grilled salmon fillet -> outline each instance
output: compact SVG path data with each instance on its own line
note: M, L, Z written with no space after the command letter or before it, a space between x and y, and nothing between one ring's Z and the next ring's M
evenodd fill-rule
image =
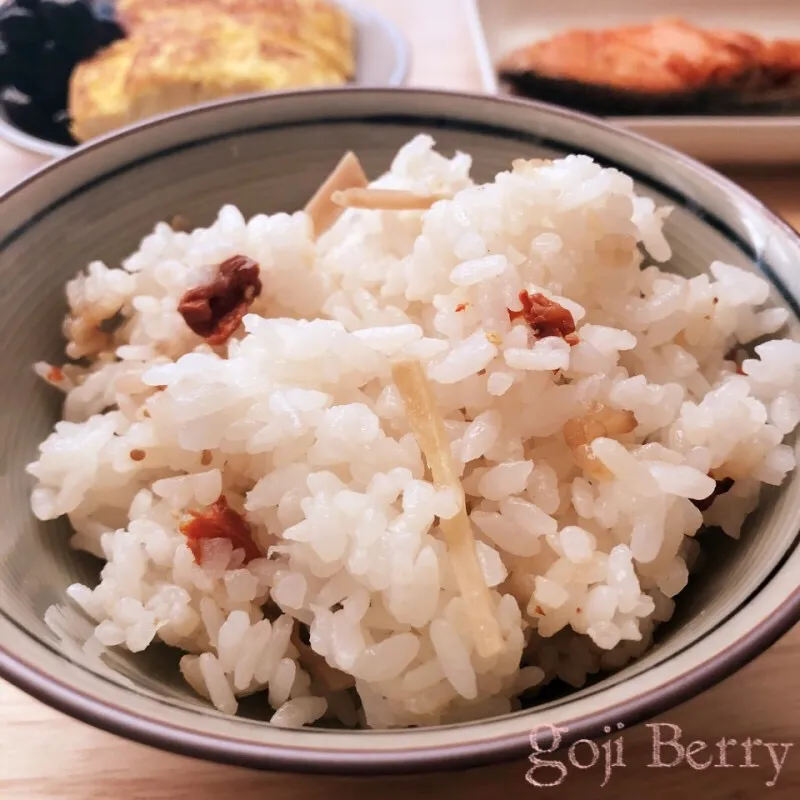
M585 84L653 94L684 92L712 86L748 86L763 79L765 72L780 71L800 62L800 43L780 42L770 43L743 32L704 30L678 18L663 18L646 25L636 25L604 30L571 30L545 41L537 42L511 53L499 66L501 74L512 76L528 71L551 78L576 81Z
M352 35L349 21L340 10L320 0L119 0L118 8L127 36L74 69L70 84L71 131L76 140L85 141L136 121L205 101L255 92L344 84L352 75Z

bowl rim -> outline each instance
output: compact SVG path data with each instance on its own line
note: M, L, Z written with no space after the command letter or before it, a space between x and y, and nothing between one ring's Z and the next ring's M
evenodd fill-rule
M356 81L353 85L341 88L399 88L405 84L411 71L412 61L412 51L408 40L400 28L382 12L369 6L358 0L333 0L345 10L354 24L356 37L364 25L370 23L380 28L383 32L394 56L394 62L389 75L384 84L363 84ZM61 158L79 149L82 145L70 145L60 144L28 133L14 124L0 108L0 138L23 151L53 158ZM162 115L151 117L150 121L185 111L206 107L210 103L202 103ZM290 92L257 92L230 99L243 99L275 94L285 94ZM312 87L307 90L299 88L290 91L320 91ZM132 126L126 126L110 133L111 136Z
M397 774L456 769L505 761L530 753L529 734L516 732L477 742L420 745L383 751L355 747L347 752L245 741L220 734L192 731L180 725L154 719L88 694L10 652L0 643L0 676L30 695L61 712L113 734L174 753L211 761L258 769L329 774ZM277 98L310 95L332 98L336 95L359 93L390 99L399 95L426 95L443 102L449 99L503 106L513 105L530 112L560 117L621 138L636 141L662 156L681 163L706 181L717 185L782 231L784 235L800 245L800 233L743 188L711 168L680 152L600 119L561 107L529 100L442 89L398 87L343 87L281 92L225 99L165 114L119 130L75 148L63 158L44 165L0 195L0 209L28 185L73 159L145 130L230 107L268 103ZM777 641L800 620L800 587L794 585L772 609L710 656L689 665L679 680L668 680L620 702L563 722L570 726L561 746L582 738L599 738L610 713L627 727L649 719L705 691L737 671ZM707 638L738 620L741 610L752 603L777 578L799 546L797 537L767 578L715 628L684 648L688 651L696 648ZM648 670L629 679L639 680ZM414 731L421 735L435 728ZM366 737L379 732L359 732Z

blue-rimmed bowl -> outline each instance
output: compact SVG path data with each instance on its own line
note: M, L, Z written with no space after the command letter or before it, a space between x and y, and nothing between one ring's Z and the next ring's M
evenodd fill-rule
M780 489L767 494L740 539L710 551L707 566L680 597L677 616L642 660L587 687L510 716L455 726L395 731L282 730L248 717L224 717L193 695L178 677L175 655L165 650L137 655L113 653L101 662L80 649L92 626L80 617L42 621L47 607L64 601L68 584L94 580L99 564L70 550L63 526L37 523L28 509L29 485L23 470L59 415L52 396L34 378L32 362L60 358L64 282L94 257L112 264L134 249L156 221L182 214L197 224L208 223L223 203L236 203L245 214L300 209L344 150L356 150L371 175L385 169L397 148L418 132L430 132L444 151L462 150L473 154L477 179L488 179L515 159L585 152L634 176L640 191L676 207L666 226L676 270L696 274L716 258L762 273L772 282L774 302L791 310L790 336L799 334L800 241L794 232L742 189L686 157L592 119L543 105L434 91L348 89L246 98L198 108L147 123L81 148L34 175L0 198L0 333L4 392L0 436L3 464L0 485L0 674L38 698L91 724L158 747L205 758L257 767L333 772L412 771L486 762L528 753L530 729L547 723L568 729L563 741L602 734L603 726L646 719L709 687L769 646L800 618L798 527L800 516L800 477L793 473Z

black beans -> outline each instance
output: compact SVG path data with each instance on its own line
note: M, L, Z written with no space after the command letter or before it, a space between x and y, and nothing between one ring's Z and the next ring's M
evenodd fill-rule
M111 0L96 0L93 5L94 15L96 19L99 32L100 46L105 47L125 36L124 30L119 23L116 16L116 4Z
M45 138L49 131L51 120L38 106L33 103L30 96L13 87L7 87L0 94L0 103L6 116L11 123L28 133Z
M55 110L66 109L68 104L67 97L69 80L74 64L73 59L53 41L48 41L42 46L37 66L37 87L35 93L35 100L49 110Z
M115 0L9 0L0 6L0 107L9 121L30 134L59 143L75 144L69 132L68 97L70 77L77 64L125 35L116 18Z
M16 2L0 5L0 38L13 47L24 47L38 44L44 39L45 30L37 14L33 11L20 5Z
M54 113L51 117L51 122L50 126L51 134L51 140L57 143L67 145L72 145L75 143L69 129L70 123L69 113L65 108Z
M11 55L9 52L8 46L4 39L0 38L0 87L7 85L10 80L11 60Z
M90 4L87 0L40 0L40 10L50 37L62 47L73 54L77 61L90 57L100 46L100 32Z
M7 50L4 61L2 85L16 87L26 94L35 94L37 86L37 73L35 64L33 59L28 58L6 45Z

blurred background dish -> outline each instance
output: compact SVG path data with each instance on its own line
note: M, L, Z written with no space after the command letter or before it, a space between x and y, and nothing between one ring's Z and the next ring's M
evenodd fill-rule
M471 26L480 67L482 88L491 95L512 93L600 115L635 132L651 137L700 159L719 164L800 162L800 103L797 98L800 69L800 20L793 0L769 0L747 7L733 0L697 4L687 0L609 0L589 8L580 0L563 0L556 4L532 3L525 0L469 0Z
M800 40L765 39L744 31L705 28L678 17L660 17L648 23L595 29L574 28L545 39L531 42L509 53L497 66L498 76L516 95L560 103L588 113L631 116L696 114L718 116L747 113L800 113Z
M347 0L200 0L189 4L175 0L0 0L0 136L21 148L48 156L61 156L77 144L143 119L207 101L243 94L340 85L399 86L405 81L409 66L409 50L401 33L379 13Z
M77 64L71 73L67 97L70 136L80 143L145 118L202 102L255 92L344 85L355 79L353 25L345 9L327 0L193 0L188 4L182 0L117 0L116 11L122 34L120 38Z

